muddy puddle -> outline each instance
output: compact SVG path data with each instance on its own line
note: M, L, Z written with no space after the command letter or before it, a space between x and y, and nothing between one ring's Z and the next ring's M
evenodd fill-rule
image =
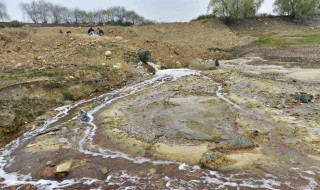
M223 64L220 70L210 73L194 71L186 69L166 70L159 71L153 78L131 84L121 89L56 109L54 116L38 124L2 149L0 155L0 184L3 189L13 187L47 189L315 189L319 188L320 172L319 155L315 150L304 151L293 147L291 143L298 143L299 137L292 133L289 121L284 119L285 115L273 114L276 110L260 105L248 106L249 96L244 103L234 94L237 89L230 88L229 83L238 80L238 74L230 74L237 61ZM89 120L83 123L76 114L81 109L88 113ZM285 72L284 78L290 78L295 71ZM319 132L319 124L314 124L313 132ZM242 70L246 72L261 70L260 68ZM64 167L68 169L66 173L56 171ZM301 122L296 117L296 121L302 125L311 125ZM223 77L224 81L215 79ZM243 97L247 92L243 91Z

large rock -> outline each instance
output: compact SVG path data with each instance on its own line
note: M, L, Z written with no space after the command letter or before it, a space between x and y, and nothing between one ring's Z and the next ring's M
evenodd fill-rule
M203 156L201 160L200 161L200 165L205 168L207 168L214 169L222 166L225 165L231 164L235 162L235 161L229 158L223 154L219 152L206 152Z
M213 70L217 69L217 68L219 65L219 61L217 60L211 60L203 61L200 59L194 59L190 61L189 60L188 67L189 69L196 70Z
M70 161L68 161L57 166L55 170L55 175L57 178L61 178L66 177L69 173L72 166L73 162L71 159Z
M0 128L1 128L3 132L7 133L14 132L12 131L16 130L17 126L15 125L15 121L16 117L15 113L9 110L0 110Z
M223 135L222 139L226 140L221 142L216 146L217 149L232 150L237 150L250 148L254 148L254 142L249 138L241 134L235 132L227 135Z
M141 62L146 63L151 61L151 52L147 50L141 49L139 49L137 54Z
M298 94L294 96L294 99L298 101L301 101L303 103L308 103L313 101L314 100L314 96L306 93L300 93L302 94Z
M112 52L110 51L106 51L105 54L106 58L111 58L112 54Z

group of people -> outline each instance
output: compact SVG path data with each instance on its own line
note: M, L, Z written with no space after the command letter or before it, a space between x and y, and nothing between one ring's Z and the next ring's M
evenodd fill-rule
M95 35L94 31L95 31L91 26L88 31L88 34L91 36ZM104 35L104 31L99 28L98 29L97 35L102 36Z
M88 31L88 33L90 36L94 36L95 35L95 31L91 26ZM98 29L97 35L102 36L104 35L104 31L99 28ZM59 30L59 33L62 34L64 33L62 30ZM69 34L71 34L71 31L68 31L65 33Z

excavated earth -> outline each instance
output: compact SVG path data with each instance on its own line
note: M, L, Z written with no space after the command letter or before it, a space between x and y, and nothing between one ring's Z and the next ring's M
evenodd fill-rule
M256 34L245 36L235 24L229 28L224 25L218 28L219 20L177 24L171 24L126 28L109 27L109 32L116 35L102 39L88 40L87 52L96 53L93 59L99 64L88 65L83 62L79 65L74 64L85 57L65 57L73 64L60 68L43 62L39 65L63 72L59 77L52 75L44 80L64 81L63 85L57 86L52 90L46 86L48 82L31 83L11 85L16 79L9 78L7 74L3 74L7 86L1 90L8 94L1 94L7 105L2 107L7 118L1 121L9 126L14 114L19 115L16 109L9 109L9 102L31 105L26 96L34 101L46 96L45 102L54 101L42 112L34 115L19 133L10 138L9 143L0 150L0 187L4 189L320 189L320 97L320 71L316 61L319 57L302 53L308 49L318 49L318 44L292 44L287 46L298 52L285 54L286 59L269 57L287 50L282 47L251 43ZM142 45L153 48L159 64L174 68L195 65L198 70L180 69L159 70L156 75L150 75L135 61L133 55L130 59L121 51L132 52ZM217 33L217 40L213 45L200 40L201 35L209 31ZM74 33L71 47L74 51L75 55L85 37ZM239 43L243 48L236 47L232 50L217 49L224 36L231 41L227 48L232 48L232 44ZM220 60L220 67L212 66L212 58L231 55L239 55L243 58L237 58ZM26 79L30 75L17 74L18 68L12 69L4 61L2 67L20 79ZM194 35L188 46L184 40L188 27L198 27L199 31L191 31ZM296 34L302 32L310 32L314 37L314 29L305 29L301 26L290 25ZM48 53L48 62L60 65L62 61ZM104 58L104 52L111 47L115 55L110 59ZM73 100L63 101L67 91L74 96L84 92ZM87 112L88 119L84 121L77 115L81 109ZM272 37L279 39L280 27L271 29L279 32ZM149 35L138 36L142 30ZM240 37L231 32L237 29ZM172 57L165 56L168 52L172 52ZM215 39L214 35L208 35L211 40ZM262 23L261 30L268 25ZM147 38L158 39L151 42ZM109 88L103 87L108 82ZM82 71L77 75L73 72ZM159 49L169 46L162 51Z

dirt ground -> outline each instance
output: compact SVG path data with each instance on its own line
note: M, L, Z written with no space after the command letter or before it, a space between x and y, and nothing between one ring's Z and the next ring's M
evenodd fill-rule
M71 162L69 175L59 178L59 185L50 181L51 187L63 187L63 179L70 179L66 188L123 188L132 186L145 189L168 189L175 188L210 189L214 188L273 189L319 189L320 131L320 90L319 86L320 78L320 36L316 18L307 23L296 23L283 18L256 18L237 22L228 26L216 19L191 22L128 27L102 26L107 36L86 36L86 28L62 28L72 31L72 35L58 34L59 28L0 29L0 64L0 129L1 143L5 145L22 134L16 147L13 143L5 150L17 160L4 159L0 164L6 174L3 180L7 184L11 174L19 170L20 180L24 188L39 187L39 180L57 180L55 165ZM153 77L139 63L136 54L140 48L151 50L156 65L174 69L191 67L202 71L180 70L160 71ZM89 112L91 120L87 123L75 118L80 108ZM220 67L214 66L214 59L219 59ZM23 178L29 174L32 179L29 183ZM46 166L48 161L54 162L54 166ZM68 104L59 111L53 109ZM111 55L106 55L105 51L111 51ZM57 120L49 120L56 115ZM15 187L21 186L13 183Z

